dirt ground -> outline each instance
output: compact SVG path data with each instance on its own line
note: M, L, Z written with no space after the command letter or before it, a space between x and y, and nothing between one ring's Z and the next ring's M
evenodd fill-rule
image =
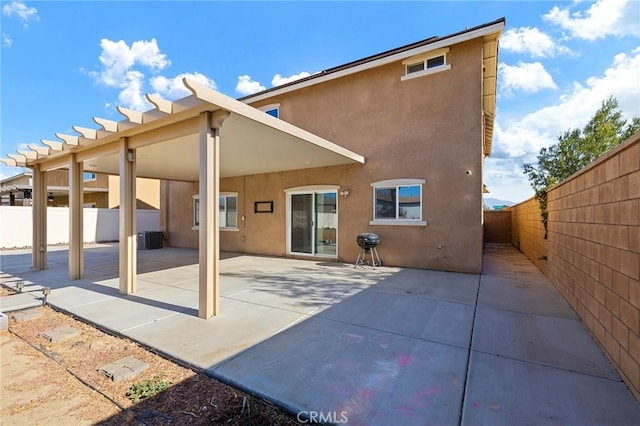
M10 319L8 332L0 333L1 352L1 382L0 405L2 425L48 424L158 425L163 424L195 425L214 424L237 425L296 425L295 418L264 401L248 395L207 376L176 364L152 352L129 340L106 334L98 329L48 307L30 309L34 317L20 322ZM148 364L149 368L135 377L116 382L97 372L99 367L126 356L132 356ZM69 325L81 331L79 336L60 342L52 343L41 337L40 333L63 325ZM168 389L135 402L127 393L135 385L134 394L142 396L142 385L146 383L151 385L170 382Z

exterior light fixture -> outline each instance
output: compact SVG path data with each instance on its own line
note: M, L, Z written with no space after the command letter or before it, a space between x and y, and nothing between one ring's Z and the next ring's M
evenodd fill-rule
M54 196L52 192L49 192L48 195L47 199L51 202L54 201Z
M340 192L340 195L345 198L349 196L350 192L347 190L345 190Z

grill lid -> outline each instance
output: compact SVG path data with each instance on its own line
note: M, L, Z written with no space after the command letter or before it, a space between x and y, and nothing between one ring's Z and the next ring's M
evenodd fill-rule
M369 249L378 245L380 240L377 234L371 233L362 233L357 236L357 243L361 248L365 249Z

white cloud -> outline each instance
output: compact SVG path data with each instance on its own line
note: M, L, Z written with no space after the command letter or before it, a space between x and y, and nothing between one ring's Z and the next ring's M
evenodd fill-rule
M640 46L629 53L621 53L615 56L610 67L599 76L590 77L584 82L574 82L558 99L556 103L529 113L522 117L517 117L505 123L501 121L499 112L495 127L492 157L486 161L485 181L494 196L515 201L528 197L532 193L525 176L519 180L522 164L526 162L535 162L540 149L556 142L558 137L566 130L583 127L600 107L602 102L611 95L616 98L623 115L627 120L640 114L640 87L637 83L640 70ZM515 193L523 194L519 199Z
M13 42L13 41L7 34L3 33L2 34L2 39L1 46L4 47L11 47Z
M517 66L513 66L502 63L500 63L498 67L501 84L500 87L504 94L508 95L515 91L523 91L527 93L534 93L544 89L556 89L557 87L551 76L540 62L530 63L519 62Z
M153 71L161 70L169 66L170 62L166 56L160 50L155 39L148 41L135 41L130 48L123 40L117 42L106 39L102 39L100 44L102 49L102 52L99 58L103 66L103 70L96 76L100 82L108 86L118 87L126 83L132 79L129 75L135 65L141 65L146 67Z
M3 15L10 17L16 17L22 22L23 26L27 27L30 22L35 22L39 21L38 10L34 7L30 7L26 6L24 2L19 0L15 0L10 3L3 4L2 11Z
M272 80L272 86L279 86L294 81L304 78L308 77L312 74L303 71L303 72L289 76L290 77L283 77L282 75L278 74L275 75Z
M183 78L202 84L212 89L216 89L216 85L215 81L200 73L183 73L171 78L160 76L153 77L150 81L151 86L157 93L170 100L176 100L191 95L191 91L186 88L183 83Z
M630 35L640 38L640 9L637 0L599 0L593 3L587 11L579 11L571 13L569 7L561 9L556 5L546 14L542 18L568 31L571 37L588 40L594 40L610 36L620 37Z
M102 39L100 45L102 49L99 59L103 67L101 71L90 73L98 82L107 86L121 89L118 98L120 105L127 108L143 111L149 109L150 105L146 100L143 94L143 90L145 77L144 73L134 67L145 67L153 73L156 73L170 65L170 61L160 50L155 39L148 41L136 41L129 47L123 40L117 41Z
M139 111L145 111L154 107L145 99L146 88L149 84L157 94L170 100L175 100L190 95L190 91L184 86L182 81L184 77L214 89L216 85L215 81L200 73L182 73L174 77L167 77L159 73L170 66L171 62L166 54L162 53L155 39L148 41L135 41L130 46L122 40L116 42L108 39L102 39L100 44L102 49L99 59L102 65L102 71L88 73L99 83L111 87L120 89L118 97L118 105ZM150 72L152 75L148 80L142 70ZM112 108L112 102L106 101L105 108Z
M253 94L262 91L266 89L266 87L260 84L260 82L252 80L252 78L248 75L238 75L238 81L235 89L237 93L238 93L244 96Z
M144 73L143 75L140 71L131 70L126 73L126 80L117 86L122 89L118 97L119 105L128 108L139 111L144 111L150 109L150 105L143 94Z
M536 58L553 57L559 54L572 54L571 50L564 46L558 44L548 35L537 28L525 27L510 29L505 32L500 39L500 47L507 51L526 54Z

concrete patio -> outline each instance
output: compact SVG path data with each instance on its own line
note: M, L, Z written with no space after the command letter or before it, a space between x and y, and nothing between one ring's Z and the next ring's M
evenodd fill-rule
M25 290L39 297L42 286L53 288L48 303L120 335L127 336L235 386L260 395L301 416L322 415L330 421L364 425L411 424L475 425L550 424L640 424L640 407L575 313L534 265L512 247L497 246L486 249L483 275L391 268L358 268L338 263L226 254L221 259L221 315L207 320L197 318L197 251L170 248L138 252L138 291L132 297L118 294L117 245L96 245L85 249L85 279L68 282L66 248L51 248L48 271L31 272L31 252L3 252L0 261L3 283L13 287L17 281L25 281Z

